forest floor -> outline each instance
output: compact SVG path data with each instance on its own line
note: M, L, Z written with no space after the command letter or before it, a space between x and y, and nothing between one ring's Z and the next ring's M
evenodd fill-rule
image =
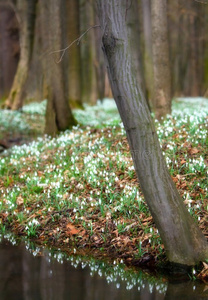
M85 110L76 110L74 113L80 125L53 138L43 135L45 108L45 102L26 105L21 112L15 112L4 110L0 110L0 145L2 146L0 156L0 230L3 234L8 229L17 235L29 238L40 244L60 248L68 253L91 254L97 257L104 257L131 265L147 268L157 268L161 263L166 261L164 247L144 199L136 177L124 129L120 121L114 102L108 100L93 107L86 106ZM178 99L173 102L173 113L161 124L155 123L161 145L170 173L187 208L204 234L208 239L208 187L207 183L208 149L207 131L208 127L208 99ZM208 266L204 261L204 272ZM195 275L195 271L190 276Z

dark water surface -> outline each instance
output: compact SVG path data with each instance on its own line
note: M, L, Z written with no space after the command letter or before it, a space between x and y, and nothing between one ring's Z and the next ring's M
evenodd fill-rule
M126 270L124 266L120 267L116 265L109 267L104 263L91 260L86 262L77 257L71 257L69 261L63 258L62 253L55 253L55 259L47 250L41 255L35 255L41 250L37 248L33 250L27 250L28 246L24 244L13 246L10 242L3 240L0 245L0 300L53 300L63 300L67 299L80 300L140 300L157 300L178 299L176 300L208 299L208 291L207 286L201 283L186 282L184 283L168 283L162 280L150 279L140 271L137 272Z

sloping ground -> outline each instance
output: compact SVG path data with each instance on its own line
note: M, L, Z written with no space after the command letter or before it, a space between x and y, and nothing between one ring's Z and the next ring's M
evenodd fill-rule
M46 136L41 137L27 145L17 146L2 153L0 165L1 210L0 219L2 232L8 227L17 234L26 236L33 239L42 244L50 244L66 250L73 246L80 252L90 251L99 256L107 256L121 260L128 264L133 264L141 266L155 267L157 263L165 260L164 249L160 237L145 203L136 178L124 130L113 102L109 100L94 107L86 107L86 111L75 111L76 118L83 124L52 139ZM207 165L208 159L207 152L208 101L204 99L179 99L174 102L173 113L162 125L156 122L157 131L166 160L172 177L189 211L208 239L208 217ZM37 117L43 124L44 108L44 102L39 112L37 104L24 107L21 116L26 115L29 119L20 117L28 126L28 133L41 132L40 128L36 129L31 126L37 124ZM18 125L12 127L18 132ZM27 132L20 127L19 132ZM9 131L9 125L5 132ZM3 110L0 116L4 115Z

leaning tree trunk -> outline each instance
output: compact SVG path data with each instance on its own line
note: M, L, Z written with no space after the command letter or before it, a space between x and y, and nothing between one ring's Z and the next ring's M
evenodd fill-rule
M44 96L47 100L46 118L45 133L52 135L56 134L58 131L62 131L67 129L76 124L75 118L74 119L67 100L65 81L63 69L63 61L57 63L57 61L60 57L60 53L58 53L58 58L48 52L61 49L62 42L61 27L61 6L62 0L51 0L50 2L47 0L40 0L41 24L41 32L44 57L43 58L44 82Z
M6 99L5 107L11 108L15 110L21 108L23 104L23 95L25 83L27 79L32 50L33 41L34 35L35 13L36 5L37 0L17 0L17 13L19 17L18 19L20 23L19 25L20 31L20 58L15 76L11 90L7 100Z
M192 218L186 208L169 174L160 146L154 125L144 97L136 80L136 75L131 58L130 43L126 24L127 0L97 0L98 10L102 34L103 49L109 77L114 97L125 128L132 155L135 168L144 196L159 231L166 250L167 256L171 262L189 265L194 265L200 261L208 258L208 245L205 238Z
M159 120L167 115L171 113L171 77L170 72L169 49L167 29L167 17L166 0L152 0L151 4L152 16L152 39L153 59L154 81L154 98L155 114L157 119Z

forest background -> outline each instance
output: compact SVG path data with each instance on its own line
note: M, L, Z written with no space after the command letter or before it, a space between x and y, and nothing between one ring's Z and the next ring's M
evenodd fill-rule
M16 0L18 1L0 1L1 27L0 39L1 47L1 92L2 106L14 110L21 110L25 103L47 99L45 134L53 135L77 124L71 109L86 108L85 104L94 105L98 99L112 98L101 47L101 36L106 30L99 25L96 8L94 1L60 1ZM135 1L126 1L125 12L125 19L130 35L131 53L136 71L137 80L142 89L151 111L155 112L156 118L160 120L171 112L171 100L175 97L207 96L207 39L206 35L207 23L207 4L196 1L178 1L173 3L169 1ZM187 144L188 138L183 131L183 136L175 134L176 121L169 116L175 127L169 130L174 138L184 138L183 148L188 148L188 156L200 156L200 170L196 170L203 181L203 195L207 191L205 183L205 166L206 162L200 155L206 151L203 147L205 142L203 122L198 120L199 129L203 136L196 135L197 140L195 145L190 137L191 143ZM177 158L180 164L183 178L195 174L190 172L190 164L181 157L186 157L178 144L174 141ZM28 198L21 194L10 201L5 199L3 205L15 202L13 207L19 207L19 215ZM12 176L5 173L7 161L2 159L2 175L7 176L7 180L2 180L2 187L12 186L15 181ZM151 244L151 240L145 236L144 241L139 244L133 242L134 245L146 246ZM113 51L114 45L107 45L103 42L104 53ZM26 231L29 236L28 225L17 225L21 232ZM200 223L204 218L198 211L193 213ZM42 184L48 184L41 182L41 197L45 198L46 190L42 190ZM172 178L175 183L182 179L178 174ZM153 157L153 152L145 150L145 157L149 156ZM90 234L82 233L91 241L92 229L91 225ZM109 74L119 66L111 64ZM188 174L184 174L183 164L188 168ZM194 184L190 183L190 189L198 182L194 176ZM182 126L189 126L189 121L193 123L193 117ZM7 212L2 214L2 220L8 217ZM97 130L85 134L91 137ZM119 234L114 230L116 222L111 229L112 233ZM149 159L144 161L146 171ZM105 188L103 195L107 195L109 189ZM206 221L200 224L204 231ZM72 228L73 234L78 234L77 229ZM85 146L81 141L77 149ZM33 225L40 226L36 218ZM108 242L104 242L106 246L110 244L111 234ZM203 143L198 144L199 138L203 138ZM161 132L168 133L166 126ZM74 183L74 188L79 186L78 181ZM200 213L206 210L201 205ZM189 205L193 200L185 199ZM194 204L198 210L199 204L194 202ZM31 236L37 235L36 229ZM124 178L121 173L117 178ZM105 221L109 224L107 214ZM164 141L164 149L168 148ZM84 191L89 191L88 185ZM76 141L72 138L73 146ZM82 153L89 153L83 149ZM129 84L132 90L134 85ZM134 172L130 175L135 178ZM71 163L75 161L72 156ZM28 172L23 174L28 177ZM76 215L73 220L78 220ZM18 217L18 222L23 220ZM44 236L39 231L39 236ZM120 200L120 188L118 194ZM72 211L76 214L76 208ZM194 167L197 162L193 161ZM202 101L207 102L204 97ZM149 228L150 233L154 232ZM147 216L143 217L146 221Z
M61 83L56 87L63 90L69 102L71 109L81 107L83 103L95 104L97 100L112 96L105 68L102 50L100 46L101 42L99 23L96 11L96 2L89 0L76 0L44 1L33 0L29 1L10 1L0 0L0 98L6 100L6 106L15 109L21 108L23 102L40 101L48 97L47 72L53 72L57 78L61 71ZM208 54L206 50L208 46L208 6L206 2L178 0L174 1L168 0L167 9L163 13L167 19L167 36L170 78L170 98L182 96L206 96L208 92ZM133 0L127 4L135 9L129 9L127 15L128 26L133 30L132 45L134 60L138 70L137 74L139 82L152 110L156 108L154 88L153 51L155 39L152 33L153 24L150 0ZM60 60L62 54L64 54L57 68L52 62ZM71 47L64 52L59 50L64 49L72 43ZM86 31L88 31L80 40L79 37ZM16 72L17 79L13 80ZM161 50L161 55L165 55Z

